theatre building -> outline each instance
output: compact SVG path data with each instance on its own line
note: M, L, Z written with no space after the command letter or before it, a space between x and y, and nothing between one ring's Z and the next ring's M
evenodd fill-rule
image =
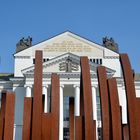
M0 90L7 89L5 90L14 91L16 95L15 111L14 136L14 140L22 140L22 136L23 116L24 97L29 97L33 96L34 78L35 50L43 50L43 72L42 89L45 99L45 105L44 112L50 112L50 96L51 74L56 72L60 77L60 94L64 96L60 96L60 115L63 120L60 124L63 131L61 135L63 135L63 139L65 140L69 139L69 98L74 96L74 110L75 116L80 116L80 70L80 56L88 56L89 60L91 78L92 92L93 116L93 120L96 120L98 139L100 139L101 127L100 102L98 82L97 75L97 68L100 64L106 67L107 77L116 77L118 90L119 103L122 108L122 124L127 124L127 108L125 90L124 83L122 75L122 69L120 64L119 55L119 51L118 46L112 38L108 39L107 37L103 38L103 44L98 44L85 38L73 33L67 31L44 41L38 43L32 46L32 38L28 37L27 39L22 38L16 45L16 50L14 54L14 74L0 74ZM135 79L136 97L140 97L140 76L136 74Z

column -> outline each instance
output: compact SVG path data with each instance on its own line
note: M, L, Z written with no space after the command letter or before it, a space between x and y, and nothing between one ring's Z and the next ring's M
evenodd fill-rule
M118 88L119 102L121 107L122 117L122 124L127 124L128 123L127 116L128 118L127 113L127 102L126 93L124 89L121 88L123 87L118 87Z
M31 97L31 86L26 86L26 97Z
M79 85L74 85L75 91L74 89L75 95L75 105L74 106L75 116L80 116L80 89Z
M93 120L96 120L96 139L98 140L98 132L97 119L97 109L96 96L96 89L93 85L92 88L92 100L93 114Z
M97 110L96 97L96 89L93 85L92 88L92 100L93 114L93 120L97 120Z
M48 111L48 95L47 90L48 86L46 85L47 86L43 86L43 94L45 95L44 108L44 113L47 113Z
M60 85L60 102L59 100L60 104L59 108L60 106L60 110L59 123L59 140L63 140L63 90L64 86L62 85Z

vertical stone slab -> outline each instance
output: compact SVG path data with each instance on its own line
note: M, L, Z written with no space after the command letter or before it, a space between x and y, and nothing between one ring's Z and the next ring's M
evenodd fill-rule
M3 140L4 132L4 126L5 112L6 98L6 93L4 93L6 92L2 93L1 98L1 103L0 116L0 140Z
M14 124L14 118L15 104L15 94L13 93L7 92L6 96L6 100L5 113L5 117L4 132L4 139L2 140L13 140L13 136Z
M90 70L89 61L87 57L81 57L80 61L81 65L81 78L80 80L82 81L80 86L82 89L83 93L83 97L84 111L84 122L85 130L84 128L85 132L85 140L93 140L94 134L94 128L95 130L97 129L93 127L93 120L92 99L92 90L91 85Z
M102 132L103 140L109 140L110 138L110 114L109 114L110 112L109 107L110 109L109 104L109 98L108 94L107 81L106 70L104 66L99 66L97 69L98 79L99 89L100 99L101 107L101 111L102 127Z
M85 127L81 124L83 124L83 117L79 116L76 116L75 119L75 140L85 140L84 137L84 131L83 127Z
M60 97L60 89L59 76L56 74L52 74L51 79L51 114L52 120L51 135L51 140L59 140L59 109L60 99L59 101Z
M96 128L96 129L93 129L94 137L93 139L96 140L97 138L97 132L95 131L97 131L96 124L96 120L93 120L93 127Z
M136 110L137 116L137 126L139 131L138 134L138 140L140 139L140 98L136 98L136 106L137 112Z
M84 118L84 99L83 92L83 88L82 84L83 86L83 81L81 79L82 79L82 75L81 73L80 79L80 116L75 116L75 140L85 140L85 127L84 123L85 125Z
M123 140L130 140L129 135L129 128L128 124L124 125L123 126Z
M51 137L51 128L52 126L51 124L52 120L51 122L52 117L51 119L51 113L43 113L42 116L42 139L40 140L52 140Z
M108 83L109 97L110 101L111 115L110 114L111 118L112 122L111 121L112 127L111 126L112 130L112 132L111 130L112 136L112 140L122 140L122 135L121 120L121 115L119 103L119 99L118 95L117 86L116 79L114 78L110 78L112 79L108 79Z
M33 107L32 125L32 140L41 140L41 131L42 125L41 127L42 121L42 51L36 51L35 58L35 63L34 78L34 92Z
M69 117L70 119L69 123L70 125L69 126L70 136L70 140L74 140L74 99L72 96L69 100Z
M130 136L130 140L137 140L137 132L138 132L137 128L136 119L137 119L136 114L136 99L135 88L133 74L130 62L127 54L120 54L120 60L122 67L123 74L124 78L125 86L127 101L128 111L128 120L129 130Z
M23 119L23 123L22 136L22 140L31 140L31 129L32 115L32 98L28 97L25 97L24 100L24 106Z

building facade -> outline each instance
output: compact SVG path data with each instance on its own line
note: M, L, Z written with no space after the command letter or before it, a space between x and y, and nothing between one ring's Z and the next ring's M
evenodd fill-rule
M6 89L7 90L14 91L16 95L15 114L14 137L15 140L22 140L22 134L24 97L29 97L33 96L34 78L35 50L43 50L43 85L42 89L45 99L45 106L44 111L45 113L50 112L50 96L51 74L56 72L60 77L60 91L63 95L60 100L61 101L60 106L60 114L64 121L61 124L61 128L64 128L62 133L63 139L69 139L69 97L74 97L75 101L74 106L75 117L80 115L80 70L80 56L88 56L89 60L91 77L92 91L93 116L93 120L97 120L97 130L98 138L100 138L101 124L100 105L100 101L98 85L97 72L97 66L102 65L106 67L107 75L109 77L116 77L118 90L119 100L120 105L122 108L122 124L127 124L127 107L125 91L121 65L120 64L118 47L112 38L109 40L106 38L103 39L103 45L100 45L88 40L73 33L67 31L63 33L35 45L31 45L32 38L25 39L21 39L17 46L14 56L15 65L14 66L14 75L0 75L0 90ZM136 97L140 98L140 78L136 77L135 79Z

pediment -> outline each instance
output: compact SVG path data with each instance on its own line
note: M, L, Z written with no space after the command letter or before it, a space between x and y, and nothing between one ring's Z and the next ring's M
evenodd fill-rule
M59 73L60 75L66 73L64 74L76 73L80 73L81 69L80 68L80 57L71 53L67 53L62 55L49 60L49 61L43 63L43 74ZM25 75L25 76L30 74L33 75L34 73L34 65L31 67L27 68L23 70L22 71L23 75ZM97 74L96 73L97 68L99 65L89 61L91 73ZM111 69L107 68L107 73L112 74L114 74L115 71Z
M35 56L35 51L38 50L42 50L43 52L43 56L51 57L52 56L57 56L61 55L65 53L71 53L75 54L79 56L88 56L101 57L102 59L103 55L104 47L86 39L75 34L70 32L65 32L63 33L58 35L47 40L32 46L22 51L15 54L14 56L28 56L26 55L33 57Z

